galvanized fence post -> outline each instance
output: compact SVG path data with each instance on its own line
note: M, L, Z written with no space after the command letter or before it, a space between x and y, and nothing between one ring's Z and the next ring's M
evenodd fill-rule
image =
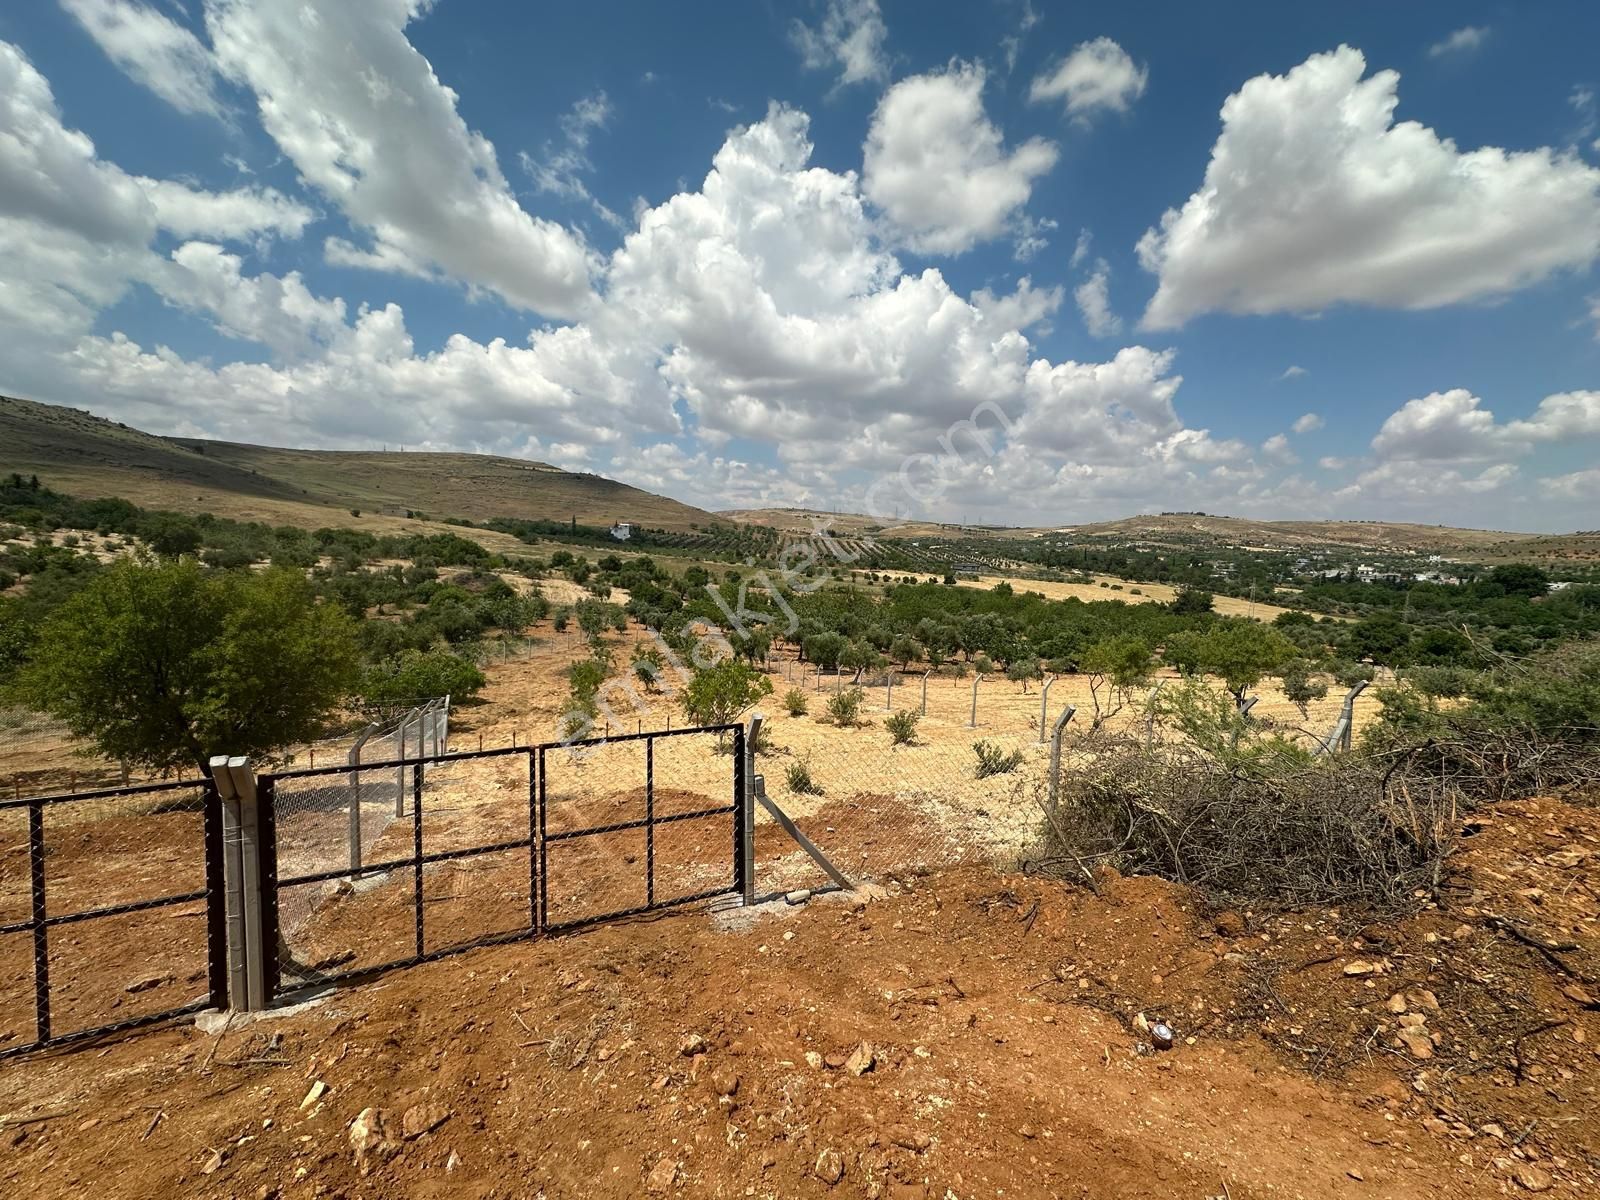
M1047 716L1048 694L1051 687L1056 680L1056 676L1052 673L1045 681L1042 689L1039 725L1039 741L1041 745L1045 740L1045 736Z
M1053 819L1057 810L1061 759L1061 745L1065 727L1075 714L1075 706L1068 705L1063 711L1055 723L1051 744L1051 748L1048 799L1049 815Z
M929 677L933 673L931 668L925 672L922 680L921 699L921 715L925 716L927 712L927 686Z
M983 677L982 673L975 673L972 689L971 704L971 713L969 723L969 728L977 728L976 719L978 689Z

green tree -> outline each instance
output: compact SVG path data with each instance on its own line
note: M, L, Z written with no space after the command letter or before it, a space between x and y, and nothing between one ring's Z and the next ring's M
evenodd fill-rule
M483 672L470 660L441 647L425 650L412 649L370 667L362 675L357 690L361 707L368 711L449 695L453 702L473 698L487 681Z
M1205 634L1201 643L1201 671L1221 679L1238 704L1243 702L1245 693L1266 675L1288 662L1294 655L1294 647L1280 633L1256 622L1238 621L1214 627Z
M730 723L747 708L772 691L772 684L767 676L739 658L729 657L709 666L696 669L681 695L680 703L690 722L701 725L722 725Z
M1149 647L1141 638L1131 634L1123 634L1094 643L1083 654L1080 661L1081 670L1089 676L1092 702L1096 711L1092 727L1097 728L1127 704L1132 690L1148 683L1153 669L1152 655Z
M316 737L349 693L358 669L354 621L336 605L318 603L305 576L289 570L225 573L206 570L191 559L154 564L123 560L106 569L45 621L20 685L28 700L57 717L104 756L160 771L193 764L205 769L211 756L223 753L270 757L290 745Z
M1171 612L1178 615L1193 616L1213 612L1214 598L1211 592L1186 585L1178 591L1168 606Z

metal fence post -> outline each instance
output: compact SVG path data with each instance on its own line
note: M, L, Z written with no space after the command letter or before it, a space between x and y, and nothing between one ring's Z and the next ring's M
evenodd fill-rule
M1045 740L1045 736L1047 716L1048 694L1051 687L1056 680L1056 676L1052 674L1045 680L1042 691L1039 724L1039 741L1041 745Z
M925 672L922 680L921 699L921 715L926 715L927 709L927 686L929 677L932 673L931 669Z
M738 800L740 807L740 863L737 873L741 887L743 905L752 905L755 901L755 797L758 788L756 766L757 745L764 720L763 714L757 713L750 718L745 735L743 750L744 761L740 780L741 786Z
M1075 714L1075 706L1068 705L1055 722L1051 745L1049 784L1048 798L1049 814L1053 818L1056 812L1059 793L1059 785L1062 737L1065 727Z
M976 728L976 713L977 705L978 687L983 678L982 673L975 673L972 689L971 704L971 714L969 724L969 728Z

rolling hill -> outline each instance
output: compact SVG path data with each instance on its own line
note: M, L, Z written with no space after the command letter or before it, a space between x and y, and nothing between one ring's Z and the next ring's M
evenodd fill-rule
M527 460L457 453L303 450L154 435L74 409L0 396L0 472L34 474L59 491L82 496L121 496L143 506L310 527L351 523L351 510L362 512L362 526L395 527L410 514L481 521L496 517L558 520L600 525L619 520L675 531L726 524L724 517L600 476L573 472Z
M1588 557L1594 553L1595 534L1543 535L1382 521L1270 521L1202 514L1140 515L1108 521L1047 527L1006 528L913 521L896 524L856 514L793 508L723 510L719 515L744 523L758 524L797 534L809 531L816 521L829 521L829 528L841 535L907 539L937 538L948 541L989 537L1021 538L1063 535L1077 539L1170 548L1205 548L1226 547L1282 551L1332 547L1376 553L1426 552L1489 558L1517 556L1536 548L1540 557Z

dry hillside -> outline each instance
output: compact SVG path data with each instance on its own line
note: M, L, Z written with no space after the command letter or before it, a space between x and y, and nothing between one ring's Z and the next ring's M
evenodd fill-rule
M586 524L608 524L616 519L672 530L719 524L720 519L702 510L599 476L575 473L532 461L473 454L282 449L196 439L159 437L74 409L0 396L0 472L36 473L54 489L82 496L121 496L144 506L311 527L350 523L349 509L371 516L401 518L410 510L435 518L576 520Z

